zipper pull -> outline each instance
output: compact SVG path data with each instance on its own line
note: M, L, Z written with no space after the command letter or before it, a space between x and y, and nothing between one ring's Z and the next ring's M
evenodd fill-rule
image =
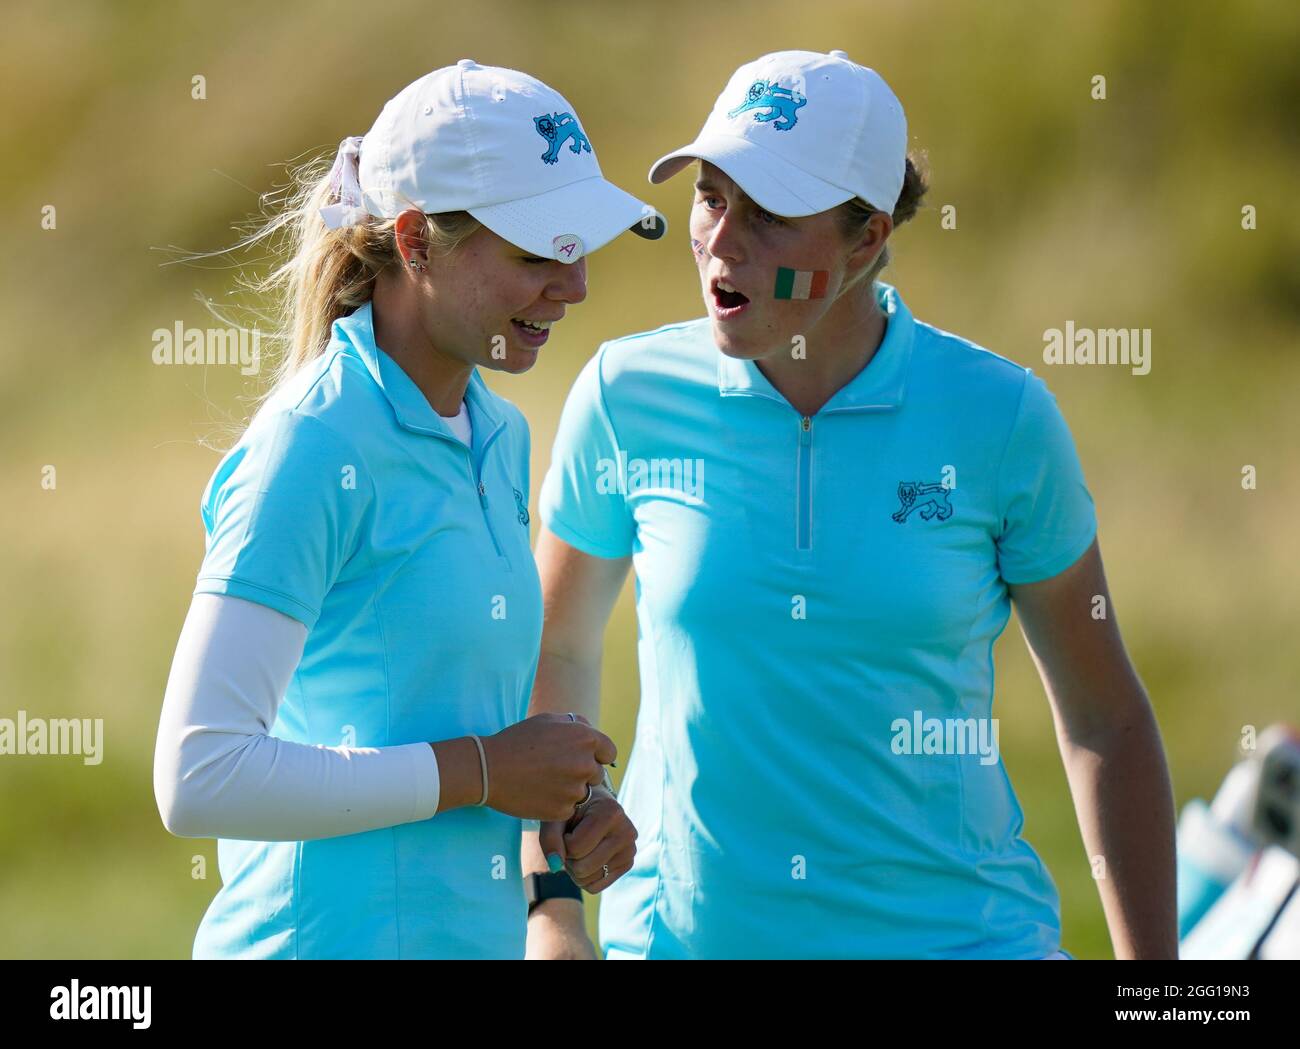
M804 416L801 421L800 445L808 445L812 441L810 436L812 423L810 417Z
M487 507L486 490L486 486L484 482L480 481L478 485L478 492L480 496L481 504L485 508Z

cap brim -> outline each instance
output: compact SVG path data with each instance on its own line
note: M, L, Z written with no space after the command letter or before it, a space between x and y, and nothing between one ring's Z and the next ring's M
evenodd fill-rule
M855 194L804 171L788 161L748 139L720 134L701 135L689 145L662 157L651 166L648 177L652 184L661 183L679 172L695 159L706 160L718 167L764 210L783 217L799 217L820 213L852 199Z
M667 230L667 219L652 207L597 175L534 196L468 209L469 213L494 232L522 249L545 258L574 261L599 249L625 231L631 231L646 239L659 239ZM569 260L557 254L556 238L575 236L581 241L582 251Z

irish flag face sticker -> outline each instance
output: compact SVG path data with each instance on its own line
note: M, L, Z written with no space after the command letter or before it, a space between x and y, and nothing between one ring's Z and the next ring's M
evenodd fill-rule
M779 299L817 299L825 296L828 281L829 271L805 271L779 267L777 271L774 298Z

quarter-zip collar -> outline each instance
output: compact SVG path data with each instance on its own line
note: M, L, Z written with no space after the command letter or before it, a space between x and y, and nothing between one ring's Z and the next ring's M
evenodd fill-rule
M900 407L904 400L916 326L912 315L893 286L876 282L876 297L887 323L884 338L866 367L834 394L818 414L834 411L885 410ZM722 396L741 395L759 396L788 403L763 374L753 360L732 358L719 352L718 377L719 391Z
M335 321L333 327L334 334L360 358L391 405L398 423L408 431L451 441L463 446L443 417L436 412L418 386L391 356L378 347L374 337L372 303L368 301L352 313ZM492 403L492 395L475 367L471 373L465 396L471 418L475 459L479 459L484 449L506 424Z

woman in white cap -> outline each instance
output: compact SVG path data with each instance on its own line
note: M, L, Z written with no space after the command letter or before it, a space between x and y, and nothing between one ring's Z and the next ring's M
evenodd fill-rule
M634 745L619 798L640 833L635 867L602 897L600 933L609 958L698 958L750 956L989 958L1061 958L1059 898L1050 874L1022 834L1023 815L999 757L991 650L1014 605L1054 708L1060 746L1089 858L1106 866L1097 883L1120 957L1176 956L1172 794L1155 718L1117 630L1096 541L1096 515L1067 426L1047 386L1023 366L913 318L897 289L878 281L893 228L916 214L927 185L908 155L904 111L882 77L838 52L769 54L736 71L695 141L654 164L653 183L700 161L689 228L708 316L603 344L568 397L542 494L538 556L547 615L533 711L576 709L596 722L602 626L630 564L636 566L641 702ZM529 956L581 956L592 951L575 911L544 903L530 920ZM594 863L618 844L582 819L570 835ZM526 868L542 854L525 838ZM554 842L558 825L545 823L541 841Z
M343 141L330 174L309 168L287 210L251 240L288 230L292 256L259 288L286 292L288 352L277 381L243 436L220 462L202 499L206 552L168 681L156 749L153 785L165 825L178 836L217 837L222 887L201 921L194 957L331 958L523 957L526 909L519 859L521 820L572 816L616 757L612 742L571 712L525 719L541 634L542 605L529 539L529 430L517 408L488 390L477 369L527 372L565 309L585 298L585 256L629 228L650 239L664 231L662 216L603 179L589 139L567 100L531 76L466 60L418 79L389 101L366 136ZM610 822L625 848L601 875L608 881L630 866L634 834L624 817Z

